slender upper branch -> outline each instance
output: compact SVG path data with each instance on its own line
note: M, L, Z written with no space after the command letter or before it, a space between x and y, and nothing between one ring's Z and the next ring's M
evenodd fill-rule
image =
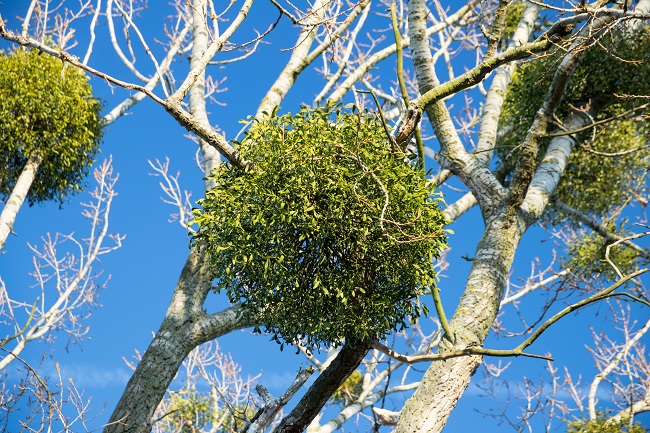
M334 102L341 100L346 93L351 89L354 84L360 80L378 63L391 55L396 53L397 49L396 44L393 43L387 47L371 55L351 72L347 77L327 99ZM435 24L425 30L428 37L441 31L452 25L457 24L470 14L472 10L481 0L472 0L460 8L454 13L448 16L446 19ZM409 37L402 38L402 48L410 47L411 41Z
M523 342L513 349L509 350L488 349L474 346L470 346L460 350L453 350L435 354L415 355L408 356L401 354L379 342L373 342L372 347L393 358L409 364L427 361L441 360L465 356L476 355L502 357L510 357L523 356L549 360L553 360L550 356L525 353L524 350L532 344L551 326L570 313L609 297L619 296L622 294L613 292L629 281L647 272L647 269L642 269L625 276L618 281L607 288L587 298L568 306L548 319L541 325Z
M248 14L254 0L246 0L235 18L227 29L216 39L210 44L195 65L189 72L183 82L178 88L176 92L168 98L170 103L177 105L183 100L195 82L202 74L205 69L217 52L221 50L225 44L242 23Z

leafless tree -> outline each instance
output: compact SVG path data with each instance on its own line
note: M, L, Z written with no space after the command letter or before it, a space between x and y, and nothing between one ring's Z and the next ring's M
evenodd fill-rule
M107 159L94 170L95 189L89 193L90 200L82 203L82 215L89 223L89 232L81 237L74 233L66 234L44 235L41 246L31 245L34 269L31 275L38 290L37 296L29 298L32 293L24 288L7 287L4 281L0 279L0 316L4 335L0 343L0 372L4 377L0 398L2 403L1 419L5 426L20 423L23 431L39 431L52 428L60 428L64 431L79 431L89 417L88 398L70 381L64 380L57 362L53 378L39 373L40 365L32 365L20 357L26 347L38 344L50 344L61 334L67 335L68 345L80 342L88 335L89 328L85 321L98 305L99 291L106 286L109 279L104 273L101 258L121 247L124 236L109 233L109 218L113 200L117 194L115 187L118 177L113 171L111 160ZM67 410L71 410L77 414L71 418ZM16 383L12 386L9 381Z

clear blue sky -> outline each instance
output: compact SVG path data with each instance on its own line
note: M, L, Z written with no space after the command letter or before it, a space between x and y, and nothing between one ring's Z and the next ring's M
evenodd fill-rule
M99 160L112 155L115 169L120 176L111 218L111 232L126 234L123 247L102 260L106 275L112 275L106 289L100 292L101 307L85 322L90 326L89 338L78 347L65 348L66 336L60 335L52 350L44 344L32 343L23 358L37 365L44 351L48 353L40 372L53 372L53 362L60 362L63 372L92 398L93 412L99 412L105 403L106 409L93 425L105 423L131 374L121 357L131 358L135 349L144 351L160 323L188 252L188 235L177 225L168 223L169 205L162 204L158 178L150 176L149 160L170 158L172 171L181 170L182 187L192 191L195 199L200 197L203 183L194 161L195 144L184 136L188 133L152 101L144 100L107 129ZM280 26L252 57L251 61L216 70L216 77L227 76L228 91L217 96L226 106L210 105L210 120L226 132L226 138L233 138L241 126L237 121L255 112L258 104L288 57L282 50L294 45L296 29L284 18ZM13 297L33 297L31 253L27 244L37 244L46 233L75 233L81 237L87 231L78 202L88 198L84 192L62 206L52 203L22 208L13 230L19 235L10 238L0 259L0 273ZM260 382L277 395L290 383L297 368L306 361L289 348L283 352L266 336L251 336L247 330L218 339L222 350L230 352L243 367L243 375L263 373ZM595 374L591 357L585 348L592 323L597 327L605 326L601 313L594 323L595 307L553 329L533 346L536 352L552 352L559 367L568 365L587 380ZM450 261L452 265L441 283L446 309L452 312L470 267L460 256L473 254L483 226L477 209L452 226ZM502 431L503 427L477 413L474 409L489 410L489 403L473 385L466 393L451 417L446 431L466 431L480 425L485 432ZM89 65L128 81L135 81L119 63L108 41L106 25L98 26L98 40ZM550 251L552 244L547 233L534 229L523 241L527 246L519 251L513 272L527 277L533 257ZM315 91L309 82L318 76L311 69L302 76L282 106L285 111L297 111L301 102L311 103ZM524 373L534 380L544 373L545 362L531 359L514 359L507 378L512 384L521 382ZM0 0L0 11L9 29L19 29L16 15L23 15L28 3L24 0ZM120 88L112 89L96 77L92 82L96 95L103 99L110 110L130 93ZM141 29L150 39L161 34L164 13L156 11L152 0ZM249 18L261 32L268 26L268 17L276 10L267 2L257 2ZM221 308L226 302L223 295L213 295L208 308ZM488 345L511 347L513 342L491 339ZM82 48L87 37L84 27L76 35ZM650 417L639 417L650 425ZM143 55L139 61L145 65L147 60ZM188 68L186 59L180 69Z

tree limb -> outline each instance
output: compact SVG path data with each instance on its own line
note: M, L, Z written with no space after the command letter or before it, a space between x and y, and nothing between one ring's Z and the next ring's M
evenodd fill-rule
M303 370L300 370L291 386L285 391L281 397L275 399L262 385L257 385L256 389L267 405L260 409L251 422L251 424L241 429L241 432L254 433L263 433L273 421L278 412L280 411L311 376L316 369L311 366Z
M356 369L363 359L370 346L369 342L360 342L352 343L346 342L337 356L327 368L322 372L290 414L286 416L273 433L301 433L315 417L330 397L341 385L350 374Z
M614 297L624 295L624 293L614 293L615 290L631 280L647 272L647 269L642 269L624 277L609 287L583 300L568 306L548 319L523 342L513 349L508 350L494 349L489 349L473 346L469 346L460 350L453 350L442 353L409 356L401 354L377 341L372 343L371 347L397 360L410 364L427 361L443 360L457 357L474 355L500 357L516 357L521 356L542 359L552 361L553 357L527 353L523 351L528 347L536 340L552 325L568 314L591 304L610 297Z

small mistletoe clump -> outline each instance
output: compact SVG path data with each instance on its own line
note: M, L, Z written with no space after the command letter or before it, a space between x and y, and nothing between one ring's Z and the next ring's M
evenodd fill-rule
M402 153L391 149L381 122L372 114L334 109L304 109L294 115L271 115L267 120L253 120L246 137L235 145L249 165L244 169L223 165L213 174L217 185L199 204L204 208L194 214L200 229L194 241L206 244L212 259L218 290L225 290L232 302L243 302L248 312L279 340L291 343L301 340L310 349L328 345L379 338L406 325L407 319L421 314L416 295L435 286L436 277L432 262L446 245L443 216L431 186Z
M60 59L32 50L19 49L9 53L0 52L0 162L0 200L10 195L23 168L31 157L38 156L41 161L34 181L26 198L30 204L53 200L63 203L68 195L81 191L83 181L93 163L101 142L104 123L100 115L102 104L93 94L88 78L82 71L63 63Z

